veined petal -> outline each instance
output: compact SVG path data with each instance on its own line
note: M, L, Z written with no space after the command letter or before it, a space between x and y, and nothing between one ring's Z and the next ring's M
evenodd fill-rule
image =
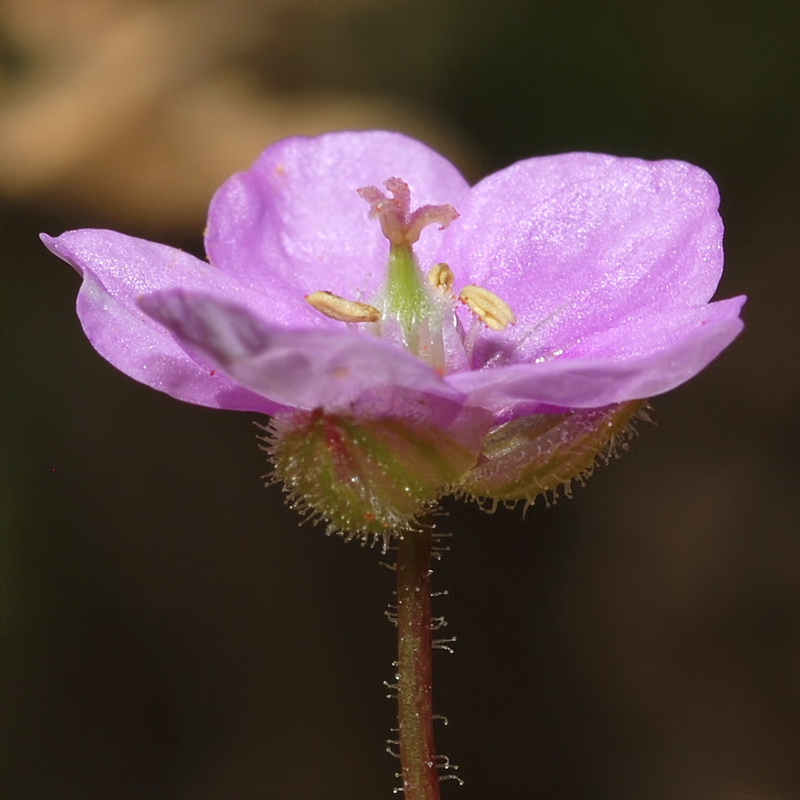
M739 313L745 301L746 297L737 297L696 307L678 308L653 314L647 314L586 338L564 353L562 359L602 359L613 358L617 360L634 359L665 351L679 344L684 340L700 334L705 327L731 323L731 330L738 334L742 327Z
M235 381L274 402L306 410L318 408L333 412L346 411L363 396L382 387L395 387L414 390L423 404L426 395L454 400L457 411L464 394L447 384L433 369L403 350L360 331L343 330L286 330L269 324L250 309L206 295L176 289L145 296L139 303L144 311L167 328L189 354L215 366Z
M181 400L211 407L272 413L281 408L188 356L165 330L140 310L135 301L142 293L169 286L186 285L213 290L230 297L250 297L250 293L205 263L179 250L110 231L98 230L80 230L53 237L43 234L42 241L52 252L72 265L84 278L77 300L77 312L86 335L99 354L130 377Z
M581 339L647 313L706 303L711 298L723 270L722 223L717 211L718 193L713 180L701 169L679 161L650 162L589 153L575 153L522 161L477 183L460 209L461 215L445 233L440 259L448 263L460 278L481 285L508 301L519 318L516 327L483 336L487 342L504 342L514 346L516 362L531 360L554 347L565 351Z
M669 311L601 333L576 347L572 357L568 354L540 363L530 363L459 373L448 377L451 383L469 394L468 404L480 405L508 418L514 416L514 408L540 403L563 408L592 408L653 396L670 390L697 374L733 340L744 326L738 315L745 298L739 297L692 309Z
M353 300L369 302L384 284L387 261L387 243L378 224L369 218L369 207L357 193L358 188L383 184L388 178L399 177L409 185L414 206L449 203L457 206L470 188L453 164L425 145L397 133L375 131L330 133L316 138L291 138L268 147L250 169L233 176L219 189L211 203L205 245L211 263L252 287L269 292L275 287L291 287L299 297L322 289ZM421 263L432 265L441 235L426 228L415 248ZM294 318L302 326L317 318L312 309L304 308Z

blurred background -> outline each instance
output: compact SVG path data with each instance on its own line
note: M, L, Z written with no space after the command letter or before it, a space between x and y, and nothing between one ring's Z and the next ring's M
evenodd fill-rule
M327 538L283 506L279 488L264 489L253 416L183 405L125 378L93 353L73 312L79 277L40 247L36 234L80 227L111 227L201 253L206 204L216 187L278 137L345 128L389 127L422 138L450 157L472 181L520 158L573 150L689 160L709 170L721 186L728 266L718 297L747 293L746 333L698 379L654 402L656 426L642 425L629 454L598 473L571 501L486 517L473 506L448 504L452 549L434 573L457 653L436 655L436 705L451 723L440 731L439 748L460 766L465 785L444 784L443 797L575 800L789 800L800 797L798 668L798 201L797 5L794 1L677 3L442 0L4 0L0 5L0 263L2 271L2 641L0 679L3 797L39 800L114 798L184 800L356 800L391 796L397 762L383 752L394 712L381 681L391 678L395 631L382 616L393 582L377 551Z

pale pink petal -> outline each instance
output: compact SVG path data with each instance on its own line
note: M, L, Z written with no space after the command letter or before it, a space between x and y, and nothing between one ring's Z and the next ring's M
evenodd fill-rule
M553 349L566 350L585 337L650 312L706 303L715 291L722 269L722 224L717 211L718 195L715 184L702 169L677 161L649 162L583 152L525 160L486 178L474 187L460 209L462 216L447 229L441 257L451 265L458 281L478 283L506 300L517 314L519 324L500 333L485 333L484 341L513 343L517 361L533 360Z
M501 417L515 416L515 409L530 408L532 404L539 403L562 408L591 408L634 399L642 399L663 393L685 382L707 366L741 331L743 324L738 315L745 298L735 298L688 310L684 309L660 314L658 319L650 318L599 334L574 351L539 363L529 363L460 373L448 377L453 385L469 394L468 403L488 408Z
M449 385L430 367L410 354L365 332L342 329L334 331L299 330L289 331L270 325L247 308L224 302L208 295L173 290L146 296L139 305L151 316L170 330L180 344L192 355L214 365L235 381L277 403L308 410L320 407L332 411L344 411L366 393L383 386L413 389L424 404L426 394L461 402L464 394Z
M42 234L42 241L54 253L72 265L84 278L77 300L77 313L88 339L100 354L124 373L137 380L181 400L211 407L271 413L278 409L277 405L240 386L208 366L189 358L164 329L140 310L135 301L143 292L178 284L215 289L225 296L242 297L250 293L239 291L233 279L219 274L203 262L181 251L110 231L86 230L70 232L56 238Z
M357 189L373 185L381 188L386 180L396 176L410 185L412 209L423 205L449 203L458 206L470 188L453 165L430 148L401 134L374 131L333 133L314 138L291 138L268 147L250 169L233 176L219 189L211 204L205 244L211 262L251 287L266 292L289 287L299 296L318 290L331 291L348 299L370 302L384 285L388 258L388 242L382 234L378 220L368 218L370 207L358 194ZM425 229L414 250L424 268L433 264L442 234L435 225ZM294 317L299 326L313 318L313 312L305 308Z

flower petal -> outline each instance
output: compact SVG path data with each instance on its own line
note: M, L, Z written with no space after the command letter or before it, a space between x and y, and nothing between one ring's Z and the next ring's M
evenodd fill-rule
M688 310L669 311L601 333L563 356L541 363L521 364L456 374L447 377L452 384L470 394L468 403L487 407L499 417L507 419L517 416L514 409L523 409L537 403L563 408L592 408L653 396L670 390L697 374L733 340L744 326L738 315L745 298L739 297Z
M648 312L698 305L710 299L722 273L722 222L717 212L718 192L711 178L702 169L677 161L650 162L589 153L574 153L522 161L477 183L460 209L462 216L446 232L440 257L451 265L459 281L479 284L509 302L519 318L517 326L497 334L484 334L487 341L515 343L515 361L531 360L551 349L566 350L582 338Z
M91 343L102 356L130 377L181 400L211 407L272 413L279 407L191 359L161 327L139 309L135 301L142 293L169 286L185 285L218 291L225 296L252 298L251 294L207 264L179 250L105 230L81 230L68 232L55 238L42 233L42 241L52 252L72 265L84 277L77 301L77 311L84 330Z
M399 134L376 131L334 133L314 138L291 138L268 147L250 169L233 176L219 189L211 203L205 246L211 263L253 287L269 291L277 287L291 287L299 299L295 323L321 325L320 316L302 304L302 295L324 289L351 300L370 302L383 286L388 258L388 245L377 220L369 219L369 207L357 193L357 189L372 185L380 187L388 178L399 177L410 185L412 206L449 203L457 206L470 188L455 167L429 147ZM414 249L423 266L432 264L442 236L434 226L425 230Z
M221 301L208 295L177 290L171 290L146 296L139 303L144 311L169 329L185 349L193 356L214 365L238 383L278 403L306 410L318 408L333 412L347 410L354 403L374 390L391 386L413 390L422 403L426 394L457 401L457 412L464 394L450 386L431 368L408 353L363 332L345 329L332 331L310 330L288 331L266 323L249 308Z

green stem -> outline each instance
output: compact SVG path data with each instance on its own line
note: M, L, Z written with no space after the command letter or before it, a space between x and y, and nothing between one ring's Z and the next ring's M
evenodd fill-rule
M433 731L431 650L431 595L430 591L431 533L427 530L405 534L399 539L397 556L398 698L399 744L402 773L404 800L440 800L439 787Z

